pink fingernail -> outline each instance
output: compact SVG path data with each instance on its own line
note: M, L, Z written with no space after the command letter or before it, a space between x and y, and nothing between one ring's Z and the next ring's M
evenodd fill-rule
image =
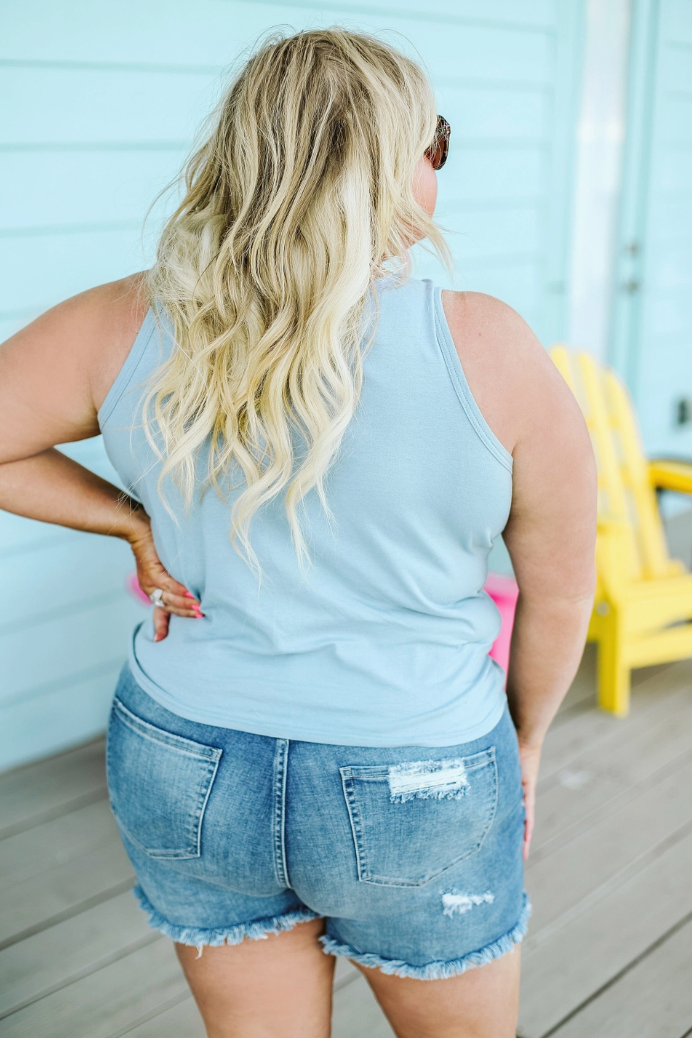
M188 591L186 591L185 594L185 596L190 598L194 600L196 600L194 595Z
M198 618L204 618L204 616L206 615L199 611L196 611L195 615L197 619Z

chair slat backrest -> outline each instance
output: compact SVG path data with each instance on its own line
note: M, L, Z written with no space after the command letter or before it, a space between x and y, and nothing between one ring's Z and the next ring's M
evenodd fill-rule
M592 440L598 468L599 517L625 521L627 529L625 555L629 579L636 580L667 576L672 571L655 494L649 482L647 462L641 442L635 415L626 387L614 372L606 368L589 353L570 350L560 345L550 349L551 357L573 392L583 412Z
M622 449L621 474L631 513L635 518L633 525L644 579L669 576L671 572L671 564L655 491L651 485L648 472L648 463L641 440L635 412L628 392L623 382L611 369L604 369L604 379Z

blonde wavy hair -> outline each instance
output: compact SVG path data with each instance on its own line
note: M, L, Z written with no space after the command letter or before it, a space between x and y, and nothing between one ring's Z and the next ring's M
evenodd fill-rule
M250 521L259 508L285 490L285 508L301 570L309 556L298 515L298 505L314 487L330 524L333 518L322 484L357 405L361 388L366 300L375 280L402 261L412 241L425 238L445 260L448 255L440 230L413 197L414 168L436 133L436 107L423 69L391 46L370 35L334 28L269 38L242 67L205 126L202 141L175 182L184 181L185 195L163 230L146 284L152 304L159 304L172 323L176 348L156 373L144 403L144 428L161 464L159 491L165 501L163 482L170 475L189 508L201 484L197 473L200 448L209 449L203 491L211 485L224 498L231 468L239 464L247 484L232 508L230 540L261 579L261 567L249 539ZM292 428L302 436L306 450L296 471Z

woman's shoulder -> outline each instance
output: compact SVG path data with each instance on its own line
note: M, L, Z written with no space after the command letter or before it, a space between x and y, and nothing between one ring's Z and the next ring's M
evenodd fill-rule
M142 273L96 287L67 299L44 313L3 343L0 349L0 434L6 461L29 455L55 444L87 438L99 434L98 411L134 343L148 309L144 277Z
M505 448L512 454L527 424L532 421L536 406L560 407L565 385L546 350L528 324L511 306L492 296L477 292L442 291L442 303L451 335L470 389L487 423Z
M56 364L56 371L73 372L79 371L82 381L90 387L97 411L123 365L142 325L150 305L145 284L145 272L139 272L122 279L96 286L66 299L45 312L19 333L16 338L22 340L37 364L43 356L46 365Z
M145 272L139 272L125 278L97 286L67 300L44 315L47 325L50 320L56 332L59 330L61 348L78 350L88 371L95 405L98 410L122 367L136 339L150 306L145 284Z

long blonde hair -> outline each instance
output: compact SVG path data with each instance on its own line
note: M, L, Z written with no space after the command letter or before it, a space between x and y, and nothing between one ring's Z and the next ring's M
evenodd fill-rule
M285 507L301 569L309 555L296 508L314 486L329 521L333 519L322 484L355 410L361 390L365 301L375 280L387 271L383 265L404 257L411 240L425 238L446 259L446 244L434 222L415 200L412 187L415 165L435 137L436 113L432 91L421 68L391 46L369 35L336 28L270 37L244 65L212 115L203 140L184 168L185 195L161 234L155 264L146 277L149 296L170 317L176 346L157 374L144 403L145 429L161 463L159 493L170 475L189 507L200 485L196 465L201 446L208 445L208 467L202 484L224 496L230 466L239 464L247 484L232 508L230 537L237 552L239 541L261 580L261 568L248 536L254 512L286 489ZM307 451L296 472L292 427L303 437Z

